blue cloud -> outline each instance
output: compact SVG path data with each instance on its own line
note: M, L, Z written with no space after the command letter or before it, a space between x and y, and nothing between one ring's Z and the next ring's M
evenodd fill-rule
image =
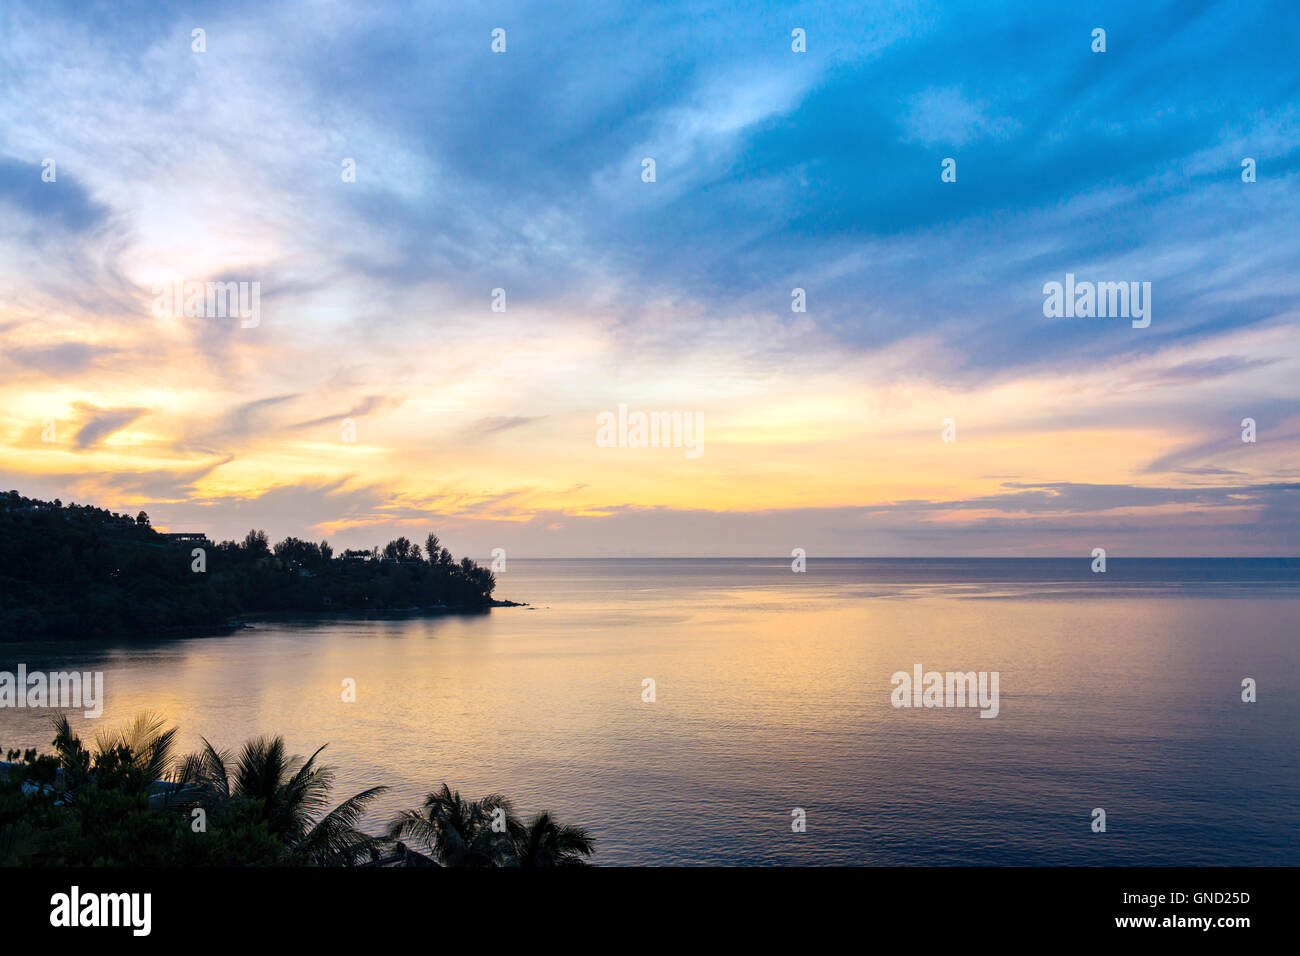
M10 214L7 218L12 225L14 213L20 213L40 224L43 229L54 228L79 233L97 229L107 221L108 210L93 199L66 168L60 168L55 157L54 181L48 183L42 179L43 166L41 160L30 162L0 156L0 209L8 205Z
M788 313L790 288L807 288L812 320L851 348L870 349L922 331L941 337L966 358L958 374L979 375L1069 356L1087 363L1272 320L1296 305L1293 265L1300 253L1300 128L1291 42L1300 10L1283 0L1243 9L1230 2L1057 4L971 3L897 3L845 8L613 3L577 12L542 3L510 3L477 10L417 3L329 11L312 5L117 5L84 14L76 5L19 5L15 18L63 17L69 42L94 40L124 51L111 62L123 76L158 45L186 52L191 25L208 29L207 70L249 70L321 135L280 156L268 175L281 191L262 200L314 210L322 282L367 279L394 290L438 282L447 295L481 302L492 287L509 287L512 304L562 302L578 308L596 276L613 286L629 314L647 300L689 302L718 319L749 312ZM1156 300L1153 325L1138 336L1121 323L1053 321L1041 316L1042 285L1069 271L1085 277L1152 281ZM93 198L61 175L56 197L28 165L0 161L0 195L77 229L101 222L111 191ZM201 122L186 132L211 148L266 141L278 131L254 126L205 130ZM148 148L151 118L176 110L174 104L146 101L115 115ZM337 153L358 159L357 188L338 189ZM232 52L248 41L276 51L274 63L242 60ZM1241 156L1259 160L1259 182L1240 183ZM808 53L792 53L789 33L795 25L808 31ZM642 155L657 159L658 182L640 182ZM489 51L490 30L507 29L508 53ZM957 159L957 183L940 182L940 160ZM1107 29L1107 52L1091 53L1091 30ZM380 241L356 242L361 229Z

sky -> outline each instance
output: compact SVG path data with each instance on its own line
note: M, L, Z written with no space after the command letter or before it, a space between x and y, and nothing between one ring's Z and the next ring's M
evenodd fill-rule
M235 539L254 527L360 548L436 530L455 555L566 556L948 556L1296 554L1300 517L1300 130L1299 9L1291 2L1076 3L662 4L55 3L17 1L0 8L0 486L33 496L149 513L155 527ZM1045 315L1046 283L1149 282L1149 318ZM698 430L697 450L601 440L597 421L620 410L680 414ZM256 282L258 313L246 319L159 303L175 283Z

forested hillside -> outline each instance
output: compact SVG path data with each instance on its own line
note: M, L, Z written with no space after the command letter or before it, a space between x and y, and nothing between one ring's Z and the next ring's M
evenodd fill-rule
M235 616L262 612L449 607L473 609L491 605L494 574L465 557L458 564L431 533L424 549L402 537L370 552L349 551L336 557L328 542L313 543L290 537L272 547L263 531L250 531L242 542L213 543L194 535L184 539L155 532L144 512L133 518L99 508L28 499L13 491L0 494L0 640L97 637L155 633L181 627L224 626Z

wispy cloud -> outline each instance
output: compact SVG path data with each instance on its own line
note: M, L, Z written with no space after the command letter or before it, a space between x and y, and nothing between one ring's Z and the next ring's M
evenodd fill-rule
M102 409L86 403L76 403L74 407L82 414L83 420L73 439L74 446L80 450L86 450L102 442L112 434L126 427L151 411L146 408L128 408Z
M201 523L220 534L244 522L361 536L430 519L480 545L509 527L522 547L558 553L766 551L800 533L842 553L904 552L1072 548L1091 522L1148 549L1272 547L1296 521L1287 479L1300 468L1300 274L1300 109L1295 104L1293 3L1101 4L1085 22L1070 5L897 2L797 9L613 3L580 13L522 1L448 16L446 5L354 6L296 2L203 9L130 3L109 8L18 0L0 13L0 311L0 467L30 490L76 488L156 510L159 524ZM704 415L706 454L694 463L595 447L593 416L622 402ZM1065 275L1152 282L1154 319L1144 331L1116 321L1044 318L1042 285ZM263 313L256 329L214 317L157 317L151 308L155 282L258 281ZM509 53L492 54L488 31L507 23ZM1107 26L1108 53L1090 53L1090 29ZM958 441L940 443L939 421L956 417ZM794 21L807 31L807 53L790 50ZM1258 421L1258 442L1241 442L1239 421ZM190 50L193 26L207 30L207 52ZM956 159L957 182L940 181L943 158ZM1245 156L1258 162L1257 182L1240 180ZM793 289L805 290L807 312L791 311ZM656 160L657 180L642 182L643 159ZM57 163L57 180L42 181L43 159Z
M471 423L466 429L466 434L472 436L484 436L519 428L544 420L547 416L497 416L481 418Z

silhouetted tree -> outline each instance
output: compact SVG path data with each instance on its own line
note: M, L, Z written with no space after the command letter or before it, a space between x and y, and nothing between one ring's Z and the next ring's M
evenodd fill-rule
M503 795L491 794L478 801L466 800L444 783L440 790L427 795L423 804L418 810L405 810L390 824L388 835L390 840L408 840L426 848L441 865L449 867L487 867L503 865L509 860L512 850L508 822L511 804ZM501 826L493 827L499 819Z
M403 536L388 542L383 551L383 559L393 561L402 561L411 560L419 557L418 545L414 545L410 540Z
M542 812L526 825L516 820L509 821L516 865L523 867L570 867L590 865L587 860L595 851L595 841L584 828L575 826L559 826L549 812Z
M253 557L267 556L271 554L268 537L264 531L253 529L247 534L242 544L243 550L249 555Z
M369 557L369 561L337 560L328 542L314 543L290 536L272 547L264 530L251 530L241 542L227 540L208 548L205 574L191 571L191 546L170 541L128 516L85 505L63 505L23 497L16 491L0 494L0 640L105 637L150 633L170 628L224 626L234 616L260 612L409 608L473 608L489 606L496 580L490 571L469 560L457 561L433 534L426 537L427 561L418 545L399 537L383 550L390 561L379 562L380 548L344 551L342 558Z
M378 841L355 828L368 805L388 788L384 786L371 787L349 798L328 813L323 813L334 781L334 770L315 763L324 746L306 759L288 755L283 737L261 737L247 742L237 757L228 752L218 751L203 737L203 749L185 760L176 776L181 784L199 788L205 795L201 802L247 801L256 805L271 834L284 842L287 848L321 865L351 865L368 856Z

